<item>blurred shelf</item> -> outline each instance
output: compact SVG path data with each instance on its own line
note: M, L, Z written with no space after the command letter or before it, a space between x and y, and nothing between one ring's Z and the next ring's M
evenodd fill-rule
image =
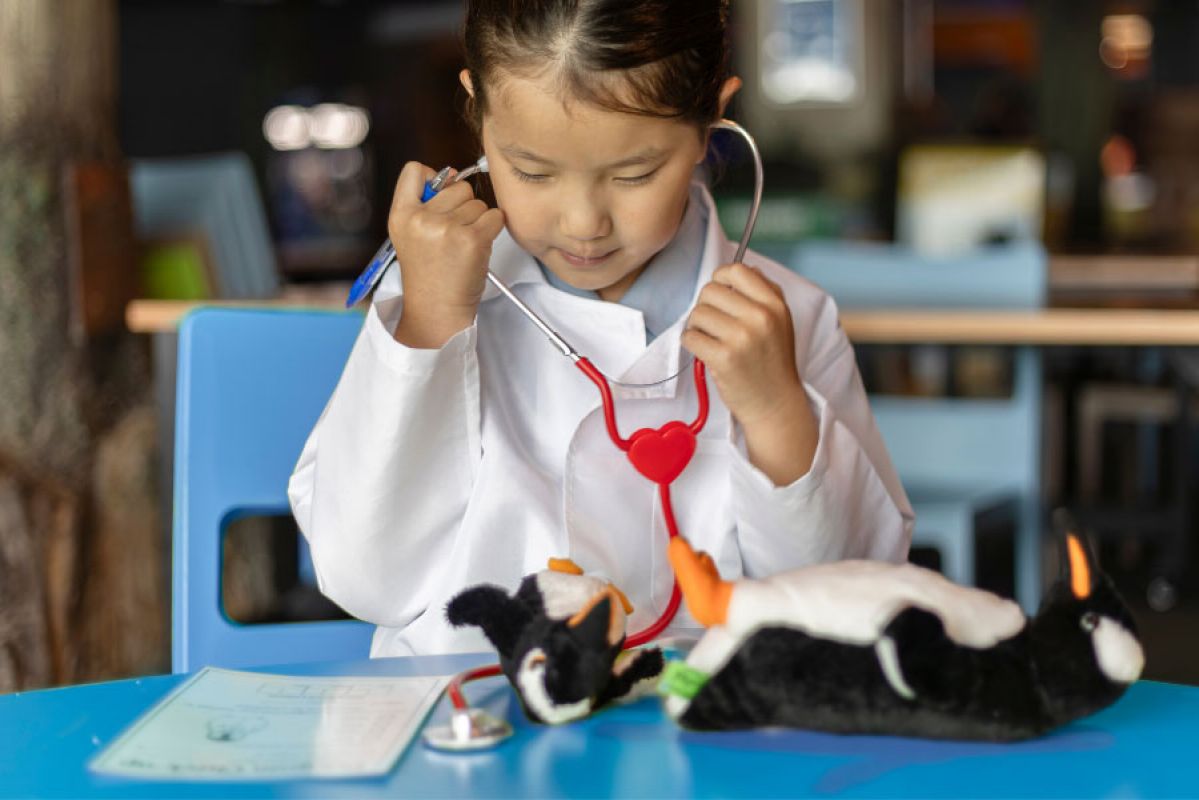
M883 310L842 312L841 317L843 326L851 340L857 343L939 343L953 344L1121 346L1199 346L1199 311L1188 310L1094 309L1051 308L1037 311L969 310Z
M1199 255L1054 255L1049 260L1049 281L1050 305L1061 307L1150 308L1199 308Z
M1146 290L1199 292L1199 255L1157 256L1119 255L1053 255L1049 262L1049 275L1050 289L1054 291L1133 291Z

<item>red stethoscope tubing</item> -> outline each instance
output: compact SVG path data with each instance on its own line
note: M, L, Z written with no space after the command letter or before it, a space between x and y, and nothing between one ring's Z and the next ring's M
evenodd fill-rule
M609 436L617 448L628 454L633 441L621 436L617 425L614 399L607 379L586 357L581 357L574 363L596 386L600 393L606 428ZM668 626L675 616L681 603L681 592L675 579L670 599L662 614L648 627L626 638L624 649L632 649L653 640ZM493 664L465 671L455 676L447 687L446 692L455 710L466 711L470 706L462 692L462 686L467 682L503 673L499 664ZM686 426L693 436L697 436L706 423L709 410L709 400L705 367L702 361L695 359L693 365L693 375L698 401L697 417ZM677 537L679 533L671 502L670 481L657 482L669 539Z
M615 405L607 378L585 357L581 357L575 364L600 390L606 426L609 436L617 448L627 453L631 447L632 441L621 436L616 422ZM652 625L626 638L625 649L636 647L652 640L666 628L675 616L681 601L681 593L676 579L667 607ZM695 359L693 363L693 373L698 401L697 417L687 427L693 436L698 434L706 424L709 406L705 367L702 361ZM659 482L658 486L669 539L679 535L671 501L670 482Z
M597 387L601 394L606 426L610 437L616 446L630 456L634 438L626 439L620 436L616 423L614 403L608 381L600 371L578 353L530 309L489 270L488 278L494 286L521 310L550 340L563 354L569 356ZM735 122L722 118L712 125L713 129L732 130L744 139L753 157L755 173L753 200L742 237L733 262L742 263L760 208L764 178L761 157L756 143L747 131ZM660 618L647 628L627 638L625 644L626 649L638 646L652 640L666 628L674 617L680 604L681 594L676 580L667 606ZM447 690L454 707L461 711L469 708L461 692L462 683L501 673L500 665L493 665L462 672L452 680ZM705 369L701 360L695 359L693 369L699 404L698 416L687 428L696 437L706 422L709 408ZM670 480L657 480L669 538L679 536L670 497ZM679 423L667 423L665 428Z
M502 667L498 664L492 664L464 671L456 674L446 688L446 693L456 711L465 711L469 709L469 704L462 692L462 685L471 681L502 674Z

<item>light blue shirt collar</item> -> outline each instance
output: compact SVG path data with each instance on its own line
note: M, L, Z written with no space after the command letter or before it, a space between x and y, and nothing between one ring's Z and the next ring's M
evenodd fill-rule
M678 320L687 310L694 295L703 257L708 220L708 210L700 189L693 185L680 227L671 242L656 255L618 302L643 313L648 343ZM566 283L538 261L538 265L547 282L555 288L576 296L599 300L598 294L594 291L579 289Z

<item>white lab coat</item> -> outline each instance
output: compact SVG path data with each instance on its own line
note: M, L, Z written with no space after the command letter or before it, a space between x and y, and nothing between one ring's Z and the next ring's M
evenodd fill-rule
M638 473L607 436L597 388L512 305L488 284L475 323L437 350L408 349L391 337L399 316L400 276L393 269L382 282L339 382L302 452L288 488L293 511L309 542L320 589L352 615L378 625L370 655L382 656L489 650L478 628L452 629L445 620L445 604L460 589L486 582L514 591L523 576L545 568L549 557L570 557L586 571L612 580L634 604L628 630L640 630L656 619L669 600L673 579L665 554L667 537L656 486ZM904 560L914 517L868 407L850 344L839 325L835 304L818 287L750 251L745 258L783 288L795 323L797 366L820 427L812 469L790 486L778 487L748 462L740 430L711 384L711 410L692 461L671 487L678 528L696 548L712 554L723 577L764 576L810 563L847 558ZM575 296L549 286L534 259L503 232L494 244L490 268L529 306L605 373L633 383L659 380L686 364L679 342L686 315L647 345L642 312L617 304ZM696 415L695 389L689 368L680 379L652 389L628 390L613 386L621 435ZM696 293L736 251L720 229L709 193L708 229ZM698 627L683 607L668 632Z

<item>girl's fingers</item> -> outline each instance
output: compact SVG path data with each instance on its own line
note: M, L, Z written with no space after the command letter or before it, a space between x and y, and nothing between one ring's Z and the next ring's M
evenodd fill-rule
M490 241L495 239L503 229L505 224L505 219L503 211L497 208L489 208L477 218L471 226L476 229Z
M701 291L698 305L706 305L715 308L736 319L740 326L739 335L747 334L758 339L774 340L785 332L790 336L791 325L789 311L783 299L774 295L765 287L756 284L751 288L752 294L714 280Z
M689 328L683 332L680 342L684 348L690 352L698 359L706 363L711 373L715 374L715 363L722 353L722 349L719 340L696 328Z
M700 304L693 309L687 324L688 329L697 330L716 340L727 341L741 334L743 327L737 317L709 304Z
M461 181L456 183L449 184L423 205L427 208L437 213L450 213L460 206L474 199L474 189L468 181Z
M450 218L462 225L471 225L476 221L488 210L488 206L481 200L473 199L449 211Z
M464 251L489 251L492 243L504 227L504 216L502 211L496 208L488 208L484 202L479 200L472 200L459 207L444 218L450 219L450 226L456 235L454 239L456 246Z
M746 294L728 285L714 281L703 288L699 299L699 303L713 306L732 316L742 318L757 312L760 308L760 304Z
M398 178L393 199L393 208L414 207L419 207L424 184L436 175L436 171L430 167L414 161L405 163Z
M758 269L742 264L731 264L718 267L713 276L713 282L733 288L750 298L773 308L783 301L783 293L780 287L768 279Z

